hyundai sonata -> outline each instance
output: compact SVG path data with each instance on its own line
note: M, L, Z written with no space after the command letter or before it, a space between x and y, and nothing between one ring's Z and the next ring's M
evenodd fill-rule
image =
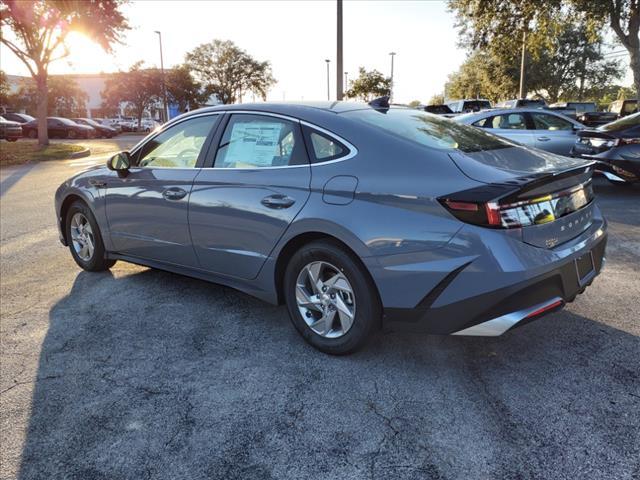
M591 183L593 163L535 151L474 128L413 109L392 107L383 99L367 104L348 103L228 105L197 110L178 117L144 139L129 152L118 153L102 167L76 175L57 189L55 205L61 240L81 268L91 271L109 269L118 259L227 285L275 304L285 303L296 330L313 346L327 353L342 354L358 349L377 328L414 330L438 334L497 335L565 305L590 284L603 266L607 225L594 201Z

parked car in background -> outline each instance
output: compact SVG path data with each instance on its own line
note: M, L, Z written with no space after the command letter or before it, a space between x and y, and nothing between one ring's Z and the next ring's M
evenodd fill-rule
M608 111L616 114L620 118L638 112L638 105L637 100L616 100L609 105Z
M13 142L21 138L23 133L21 124L17 122L13 121L6 120L3 116L0 116L0 139L4 139L10 142Z
M578 133L578 138L572 150L573 156L600 161L596 167L607 179L614 183L636 183L640 181L640 113L635 113L598 128L584 130Z
M514 99L502 101L495 105L495 108L507 109L508 108L545 108L547 105L544 99L529 99L525 98L523 99Z
M103 118L105 119L95 118L97 119L93 119L102 125L107 126L114 129L119 133L123 131L121 126L117 120L118 119L112 118Z
M447 105L441 104L443 105L435 105L419 106L418 108L430 113L438 115L450 116L454 113Z
M462 113L475 112L483 110L492 108L490 101L485 99L466 99L462 100L458 100L450 101L445 102L447 107L454 113Z
M35 118L29 115L21 113L6 113L2 115L5 119L9 121L13 121L21 124L28 123L35 120Z
M118 131L111 127L103 125L92 119L86 118L74 118L73 121L81 125L85 125L93 128L96 132L96 137L111 138L117 135Z
M70 139L79 138L93 138L97 135L95 129L89 126L78 124L68 119L60 117L47 117L47 122L48 136L51 138L66 138ZM37 120L22 125L24 135L30 138L37 138L38 132L38 124Z
M617 118L616 114L608 112L599 112L596 102L560 102L552 104L547 108L550 110L575 119L586 126L595 127L609 123L613 121Z
M497 335L564 306L587 288L602 268L607 236L606 224L594 199L591 181L593 162L544 154L487 133L413 108L398 108L379 101L370 105L340 102L289 105L268 103L232 105L196 110L171 121L129 151L114 155L104 167L83 172L65 181L55 192L55 211L61 239L80 268L90 271L107 270L120 259L231 286L270 302L286 304L293 324L306 341L325 353L346 354L360 348L380 327L456 335ZM145 294L129 290L128 296Z
M496 135L513 140L522 144L554 153L569 156L577 138L576 132L584 128L579 122L554 112L538 109L520 109L497 109L457 116L453 120L459 123L473 126L485 129Z

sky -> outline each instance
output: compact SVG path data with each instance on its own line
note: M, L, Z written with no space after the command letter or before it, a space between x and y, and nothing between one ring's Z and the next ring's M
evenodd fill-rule
M50 73L92 73L125 70L136 61L143 59L148 66L159 66L159 44L155 29L162 32L165 68L182 63L186 52L213 39L230 40L260 61L269 60L277 83L268 94L269 101L323 100L327 98L326 66L325 59L330 59L330 96L335 99L336 5L335 0L313 1L173 1L137 0L125 6L124 11L132 28L124 38L124 44L116 47L112 55L104 53L100 47L78 34L72 34L69 40L71 56L51 65ZM456 70L465 59L466 51L457 45L458 37L453 14L448 12L444 1L345 1L343 9L344 50L344 68L354 80L360 66L390 75L391 52L396 52L394 64L394 101L401 102L419 100L426 103L433 94L442 93L448 74ZM28 75L27 69L3 45L0 49L0 66L6 73Z

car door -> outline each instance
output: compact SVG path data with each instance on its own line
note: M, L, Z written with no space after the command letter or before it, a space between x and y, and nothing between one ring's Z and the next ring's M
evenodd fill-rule
M311 175L310 166L302 138L300 125L297 120L260 113L234 113L225 117L226 127L220 129L219 140L209 168L204 168L195 180L190 199L189 220L194 247L202 269L215 273L245 279L255 278L277 242L308 199Z
M510 112L486 117L474 123L473 125L479 127L487 129L493 134L515 141L528 146L535 146L535 139L532 131L529 127L530 125L527 121L526 115L522 112Z
M207 114L188 118L171 126L150 139L132 153L132 165L124 176L115 175L106 182L106 211L112 243L117 252L125 255L196 268L198 264L192 245L188 223L188 203L193 181L200 170L208 143L212 137L219 115Z
M559 116L548 113L537 112L533 112L529 114L531 116L535 130L535 146L543 150L562 155L570 155L571 150L575 143L577 138L576 134L577 130L572 122Z

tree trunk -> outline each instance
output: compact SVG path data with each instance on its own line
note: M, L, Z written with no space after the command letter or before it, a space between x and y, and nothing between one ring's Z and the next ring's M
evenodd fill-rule
M38 144L41 146L45 146L49 145L48 131L47 127L48 101L47 74L45 73L40 73L36 79L38 96L37 110L38 130Z
M630 56L630 66L632 70L634 79L634 83L636 91L636 99L638 102L638 107L640 111L640 49L633 49L633 48L629 50Z

